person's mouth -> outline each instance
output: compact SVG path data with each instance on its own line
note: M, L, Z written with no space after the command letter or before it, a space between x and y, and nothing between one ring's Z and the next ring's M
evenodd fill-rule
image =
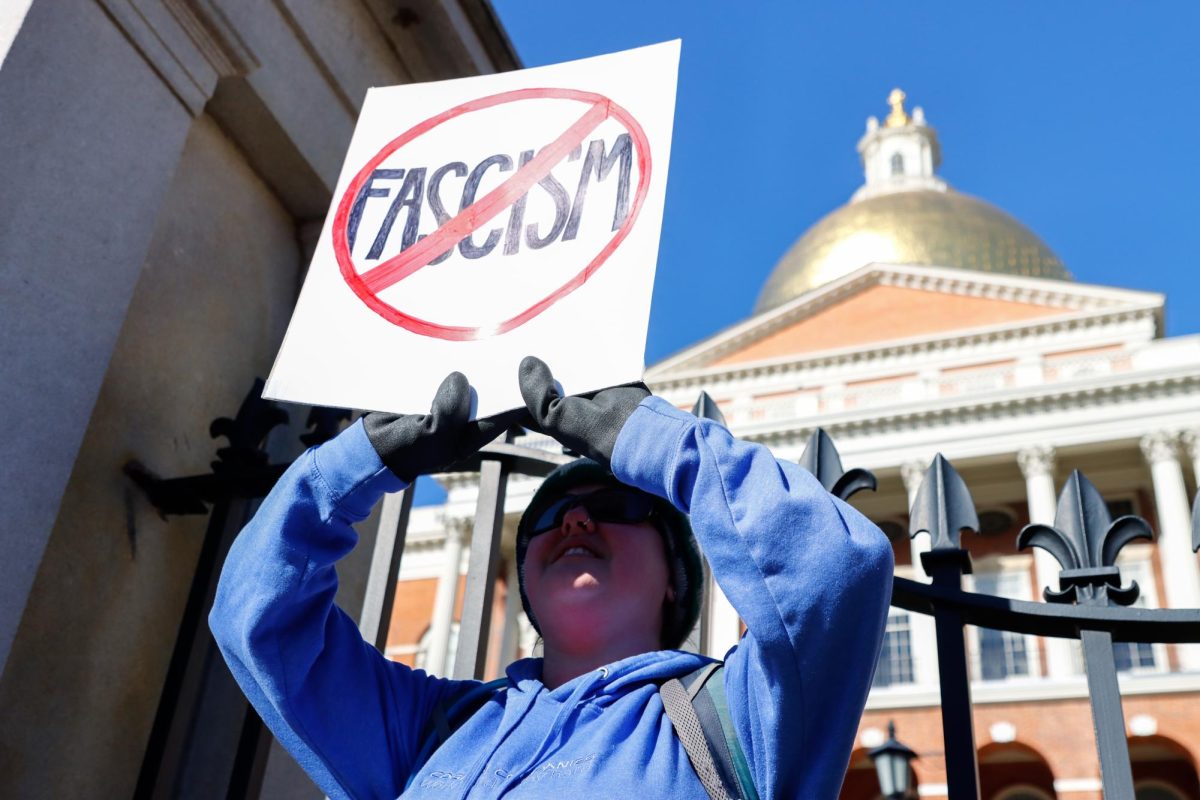
M566 558L601 559L605 556L593 545L577 540L572 541L568 540L561 545L553 555L549 563L554 563Z

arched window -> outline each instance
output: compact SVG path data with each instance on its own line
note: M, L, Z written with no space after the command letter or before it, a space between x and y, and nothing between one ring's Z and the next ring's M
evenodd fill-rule
M890 163L892 176L904 175L905 173L903 156L899 153L894 153L891 157Z
M1040 790L1033 787L1017 787L1005 791L997 795L995 800L1049 800L1049 795Z
M1135 786L1135 800L1185 800L1185 796L1173 787L1161 782L1142 782Z

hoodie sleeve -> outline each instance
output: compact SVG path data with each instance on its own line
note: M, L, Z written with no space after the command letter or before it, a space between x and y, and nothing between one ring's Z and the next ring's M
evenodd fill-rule
M338 582L333 564L352 549L358 539L350 525L364 518L384 492L402 489L404 485L380 462L359 421L330 442L306 452L290 466L233 544L224 565L209 623L217 642L237 682L275 736L329 797L397 797L408 775L422 728L434 704L458 683L432 677L390 661L363 640L354 621L333 604Z
M696 536L719 585L747 626L747 633L726 658L725 683L732 716L761 797L835 798L841 785L877 659L890 597L893 562L890 544L876 526L850 506L830 495L812 475L795 464L776 460L765 446L737 440L724 427L680 411L658 397L646 398L619 434L611 466L620 480L667 499L689 516Z

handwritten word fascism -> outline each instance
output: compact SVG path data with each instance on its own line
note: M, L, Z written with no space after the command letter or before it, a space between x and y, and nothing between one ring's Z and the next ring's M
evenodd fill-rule
M633 151L629 133L622 133L608 149L603 139L590 140L585 155L581 144L565 160L573 162L584 159L573 197L551 171L536 184L554 204L553 219L526 220L528 193L510 204L505 225L470 235L458 241L457 250L466 259L479 259L501 247L502 255L515 255L523 244L536 251L558 241L571 241L578 235L590 184L605 181L615 167L617 171L616 197L611 229L617 231L629 215ZM474 203L487 172L504 173L525 165L534 157L534 150L524 150L515 159L505 154L490 155L471 168L463 161L450 162L430 171L427 167L375 169L355 197L347 223L347 238L352 252L365 218L373 219L379 215L366 213L371 202L391 199L364 258L376 261L386 253L402 212L406 214L399 234L401 252L426 236L418 231L426 205L439 228L452 218L443 193L443 183L448 177L466 178L457 205L460 213ZM428 263L439 264L451 256L453 247Z

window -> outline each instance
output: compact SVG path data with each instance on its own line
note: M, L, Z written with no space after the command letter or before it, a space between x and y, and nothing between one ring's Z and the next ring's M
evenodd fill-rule
M1152 567L1147 548L1143 547L1141 551L1133 550L1127 554L1123 552L1118 559L1121 575L1122 584L1127 585L1132 581L1136 581L1140 589L1139 595L1133 606L1140 607L1151 607L1151 601L1154 590ZM1114 642L1113 646L1116 669L1123 672L1136 671L1151 671L1156 669L1155 645L1147 643Z
M891 156L890 162L891 174L893 176L901 176L905 174L903 154L895 153Z
M914 679L910 626L910 616L907 611L891 608L889 612L880 654L873 682L874 689L913 683Z
M975 676L980 680L993 681L1033 675L1036 671L1034 667L1035 650L1031 638L1022 634L977 627L974 644ZM1032 560L1027 558L1019 562L1009 559L989 565L985 562L977 568L973 578L974 592L1013 599L1029 599L1029 567Z

